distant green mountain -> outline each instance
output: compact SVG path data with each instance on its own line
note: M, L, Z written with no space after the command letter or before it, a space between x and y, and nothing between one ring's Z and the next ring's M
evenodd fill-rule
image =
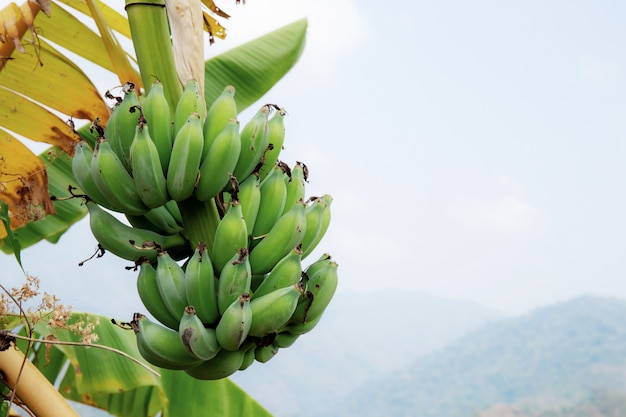
M352 416L366 417L370 416L463 417L474 417L494 404L516 404L526 410L537 411L565 408L587 400L592 392L626 393L626 300L585 296L559 305L540 309L519 318L500 321L468 334L445 348L424 356L406 366L383 377L374 378L360 385L344 401L324 405L314 411L315 415Z

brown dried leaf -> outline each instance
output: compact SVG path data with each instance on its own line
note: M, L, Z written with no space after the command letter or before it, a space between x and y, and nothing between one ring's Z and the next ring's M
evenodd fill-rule
M8 204L11 223L11 229L16 229L30 221L36 221L49 214L56 214L55 209L48 192L48 178L43 161L30 151L25 145L5 131L0 128L0 199ZM6 237L6 230L0 224L0 239Z

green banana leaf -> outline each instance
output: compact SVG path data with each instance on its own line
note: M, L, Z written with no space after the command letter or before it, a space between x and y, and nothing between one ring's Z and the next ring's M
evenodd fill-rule
M236 98L239 112L243 110L258 100L278 82L298 61L304 48L307 23L307 19L301 19L242 45L207 60L205 64L205 98L209 104L220 94L225 85L234 85L236 89ZM44 239L56 243L62 234L66 232L70 226L86 215L86 209L78 199L55 201L56 215L49 215L39 221L29 223L15 232L23 250ZM52 147L39 155L47 163L50 194L59 197L68 197L68 185L77 186L72 175L70 158L60 155L57 148ZM0 250L8 254L13 253L12 247L5 238L0 241ZM78 130L82 133L86 129Z
M40 343L34 350L33 362L49 381L58 383L58 390L69 400L104 410L113 415L123 417L149 417L162 413L163 417L173 416L204 417L209 409L211 417L269 417L270 413L229 379L214 381L195 380L182 371L171 371L153 368L162 375L157 376L140 365L117 353L93 347L56 345L48 349ZM105 317L75 312L67 324L91 323L96 318L99 322L94 331L98 338L96 343L120 350L144 363L136 347L135 337L132 331L113 324ZM80 342L80 336L68 330L54 329L53 334L58 340ZM45 322L41 321L35 327L36 336L43 338L52 334ZM19 342L21 349L25 349L25 342Z

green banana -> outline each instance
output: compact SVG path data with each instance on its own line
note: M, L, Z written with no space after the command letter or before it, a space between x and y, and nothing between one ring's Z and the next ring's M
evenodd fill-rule
M197 186L196 195L199 200L204 201L214 197L225 188L229 181L239 157L241 148L241 143L239 137L239 122L235 119L231 119L224 128L210 144L210 147L203 158L199 169L200 175ZM204 149L206 150L207 144L205 140Z
M165 251L159 251L157 256L156 279L157 285L163 301L169 311L177 320L181 320L184 313L185 308L188 304L185 287L185 273L182 267Z
M216 329L217 340L222 348L232 351L238 350L246 338L252 321L252 313L250 305L250 297L248 293L241 293L239 297L228 306L222 315Z
M238 198L242 207L242 211L246 224L246 229L251 232L254 227L260 204L261 195L260 192L260 179L258 173L254 173L239 184Z
M124 96L122 101L114 108L114 113L117 113L114 125L115 131L112 139L109 139L111 148L116 154L127 171L131 173L130 158L130 147L134 137L139 118L139 114L135 109L140 105L140 101L132 83L126 83L124 87Z
M290 211L281 216L272 228L251 251L249 256L251 269L253 274L263 274L268 272L286 255L296 246L300 244L306 228L305 205L303 201L298 201Z
M208 251L204 242L200 242L193 255L189 260L185 268L185 290L188 303L195 307L196 314L205 325L211 325L217 322L219 318L219 313L217 303L217 284L211 259L209 258Z
M101 137L96 146L90 168L93 179L101 194L120 212L135 215L143 214L149 210L140 197L135 186L135 183L132 177L126 170L122 162L112 149L108 141Z
M218 289L217 293L218 307L220 314L223 315L226 310L234 301L238 299L241 294L250 293L251 279L251 273L248 252L246 248L241 248L223 268L218 281Z
M287 175L285 166L279 161L265 179L261 183L260 187L261 197L258 211L252 234L253 237L259 237L265 235L274 225L282 215L287 191L286 183Z
M195 112L190 115L185 123L176 134L174 142L167 174L167 190L174 201L181 201L187 199L193 194L197 179L202 155L203 139L202 127L200 115Z
M254 363L255 359L255 350L256 346L255 344L251 344L245 351L243 361L239 369L240 370L244 370L251 366Z
M162 324L173 330L178 330L179 326L179 320L170 313L164 303L158 288L156 280L156 270L147 258L145 258L139 261L139 271L136 284L139 296L144 306L153 317Z
M298 200L305 200L305 182L307 181L308 169L303 163L296 161L296 165L291 170L291 175L286 186L286 195L283 213L289 211Z
M293 345L300 335L298 334L294 334L284 331L283 332L277 333L274 339L273 344L278 348L287 348Z
M114 205L110 203L97 187L92 176L90 168L93 154L93 152L86 141L80 140L75 147L75 152L72 161L72 173L78 185L88 197L97 203L111 210L118 211Z
M239 370L243 362L245 354L245 350L241 349L236 351L229 351L222 348L214 358L199 365L191 368L185 369L185 372L193 378L201 380L218 380L230 376Z
M231 119L237 119L237 107L235 99L235 88L231 85L225 87L222 92L210 106L207 111L206 119L203 127L204 138L203 159L205 159L212 144L215 139L224 129Z
M197 80L192 79L187 81L183 89L183 92L177 103L174 114L174 127L173 134L174 138L186 123L191 114L196 113L199 115L200 123L200 130L203 131L203 127L205 115L205 103L203 94L199 90L199 86ZM198 156L199 157L203 156L201 151ZM176 138L173 143L176 144Z
M260 169L260 176L262 181L267 176L276 162L277 162L284 143L285 133L284 118L287 113L284 108L278 108L275 114L268 121L268 131L269 136L268 143L272 145L272 148L265 153L264 163Z
M179 333L182 343L191 354L202 360L209 360L215 357L221 349L217 339L215 329L205 327L200 319L197 315L194 306L187 306L181 319L179 329Z
M273 343L268 345L260 345L255 348L255 359L257 362L264 363L268 362L271 359L278 353L279 349Z
M305 210L305 214L307 227L302 240L302 245L303 253L309 254L315 247L320 240L318 237L320 235L322 227L324 214L327 206L325 200L319 197L311 197L308 201Z
M253 293L253 299L263 296L278 289L294 285L300 280L302 273L302 251L299 245L279 261L263 280Z
M165 206L162 206L151 209L142 215L125 215L131 225L135 227L152 230L158 233L165 234L175 234L180 232L184 229L180 224Z
M139 196L145 205L150 208L155 208L164 205L169 199L165 175L164 175L157 148L151 137L149 126L145 122L143 116L140 117L130 149L130 161L133 179Z
M215 231L215 235L211 253L211 260L217 274L220 275L225 266L241 248L248 248L248 233L240 202L233 198L230 203L230 207L224 216L219 222Z
M136 336L138 350L144 359L153 365L161 368L177 370L187 369L197 366L203 362L189 352L181 342L178 331L169 329L154 322L147 317L136 312L131 324Z
M268 126L268 116L271 109L270 105L263 105L257 112L249 122L244 125L240 133L241 145L241 153L233 174L240 183L252 173L257 165L260 161L269 143Z
M317 260L312 263L305 269L303 273L303 278L307 279L311 276L317 273L317 271L323 268L332 261L332 256L328 253L323 253Z
M250 309L252 313L252 320L248 334L251 336L262 337L278 330L288 323L295 311L303 291L302 285L299 283L288 287L280 288L260 297L253 299L250 303Z
M324 262L320 268L316 269L313 273L307 272L303 281L306 286L306 292L300 299L291 319L288 321L291 323L299 324L314 320L321 316L333 297L338 284L338 264L334 261Z
M150 129L150 135L156 147L161 165L164 174L167 173L173 142L173 129L171 117L172 112L166 97L165 97L163 84L158 80L152 83L150 91L143 102L143 114Z
M309 209L310 213L307 213L307 231L303 240L303 259L310 255L313 250L317 247L319 243L325 235L330 223L331 217L331 204L333 199L330 195L326 194L321 197L321 199L325 204L321 219L316 218L314 212L312 214L313 208ZM313 225L317 222L320 222L319 228L314 235L310 235L308 230L309 224ZM315 225L311 227L315 230ZM313 204L317 204L317 200L316 202Z
M179 234L165 236L152 231L131 227L123 223L114 216L103 209L93 201L87 201L86 205L88 209L90 226L92 232L101 247L121 258L132 261L137 261L145 256L149 261L155 261L157 257L156 246L171 250L181 249L186 247L186 240Z
M295 336L299 336L306 333L310 332L313 328L317 326L323 315L319 315L316 319L307 321L306 323L293 323L289 322L281 331L279 334L285 333L289 335Z
M176 223L182 226L183 225L182 216L179 208L177 202L173 200L169 200L164 206L167 210L172 216L175 219Z

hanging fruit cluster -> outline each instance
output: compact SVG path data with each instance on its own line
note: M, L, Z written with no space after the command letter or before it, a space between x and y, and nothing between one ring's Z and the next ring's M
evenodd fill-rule
M186 84L175 109L171 109L157 80L148 94L140 100L132 85L128 84L104 128L95 123L91 127L98 137L93 150L86 141L77 144L72 166L77 183L87 196L91 230L102 249L135 263L138 272L137 289L144 306L153 318L137 313L131 322L140 354L154 366L183 370L198 379L219 379L250 366L254 361L265 362L316 326L337 288L337 264L327 253L306 267L302 262L317 246L329 227L331 196L307 197L304 190L308 175L307 167L298 161L292 168L278 158L285 138L284 109L274 105L264 105L243 127L239 123L234 88L228 85L208 109L196 82L190 79ZM123 213L129 224L123 222L108 211Z

